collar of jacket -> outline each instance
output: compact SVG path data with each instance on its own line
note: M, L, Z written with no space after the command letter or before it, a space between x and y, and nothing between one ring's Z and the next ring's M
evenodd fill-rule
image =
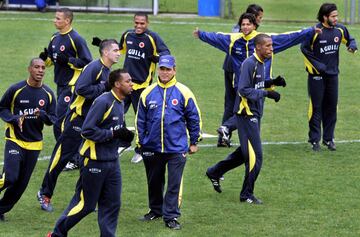
M108 69L112 69L108 67L105 65L105 63L101 57L99 60L103 66L107 68Z
M252 39L258 34L260 33L255 30L253 30L250 34L246 35L245 34L243 38L248 41Z
M111 92L112 94L115 98L117 100L120 102L122 102L122 100L117 96L113 90L112 88Z
M321 22L320 25L322 30L324 28L328 29L332 29L336 27L336 25L334 26L329 25L328 27L324 25L325 24Z
M257 60L261 63L262 63L263 65L264 61L260 59L260 58L255 51L254 55Z
M159 78L158 77L157 83L159 86L165 89L171 87L175 85L177 81L176 78L176 76L174 76L170 81L165 84L161 82Z
M67 34L73 30L73 28L71 26L70 29L67 31L59 34L63 35Z
M135 33L135 29L131 29L133 33L137 36L141 36L149 34L150 31L151 30L147 29L143 32L139 34Z

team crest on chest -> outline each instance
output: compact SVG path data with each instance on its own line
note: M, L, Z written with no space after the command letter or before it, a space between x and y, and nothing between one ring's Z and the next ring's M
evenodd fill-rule
M139 45L140 48L144 48L145 47L145 43L144 42L140 42Z
M339 41L339 37L335 37L334 40L335 43L338 43Z
M64 100L66 103L70 102L70 96L66 96L65 95Z
M60 46L60 50L61 52L65 51L65 46L63 45Z
M46 105L45 104L45 101L42 99L39 100L39 105L42 106Z
M171 102L173 103L171 104L175 106L178 105L178 100L176 99L173 99Z

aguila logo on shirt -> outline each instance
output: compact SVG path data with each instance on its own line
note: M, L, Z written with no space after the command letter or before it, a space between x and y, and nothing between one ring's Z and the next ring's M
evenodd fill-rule
M144 42L140 42L139 45L140 48L144 48L145 46Z
M339 37L335 37L334 40L335 43L339 42Z
M176 99L173 99L171 102L173 103L171 104L175 106L178 105L178 100Z
M60 51L63 51L61 52L65 51L65 46L63 45L60 46Z
M46 105L45 104L45 101L42 99L39 100L39 105L42 106Z
M65 95L64 100L66 103L70 102L70 96L66 96Z

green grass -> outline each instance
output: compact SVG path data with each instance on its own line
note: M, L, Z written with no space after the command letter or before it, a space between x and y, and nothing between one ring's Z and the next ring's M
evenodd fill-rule
M231 13L236 21L240 15L244 12L249 4L253 4L254 2L259 5L264 9L264 21L312 21L316 21L316 16L320 6L320 5L325 2L320 0L306 1L270 0L256 0L258 1L248 0L226 0L225 11L225 16L229 18L229 6L226 4L231 1ZM184 0L180 1L174 0L161 0L159 3L159 11L166 13L166 12L175 13L179 12L184 13L190 13L197 14L198 10L198 1L190 0ZM337 4L341 20L344 15L345 8L343 0L330 1ZM202 5L203 3L210 4L211 1L201 0Z
M64 6L90 6L107 7L109 3L110 7L112 7L135 8L142 8L152 9L152 1L144 0L130 1L132 0L110 0L112 1L104 0L80 0L76 1L66 0L62 0L60 4Z
M325 2L320 0L308 1L298 1L278 0L274 1L264 0L260 0L255 2L264 8L264 21L272 20L276 20L307 21L312 21L316 20L317 14L321 4ZM246 10L246 7L250 4L254 3L254 1L248 0L232 0L233 4L233 8L232 9L236 19L239 15ZM344 1L340 0L331 1L331 2L337 4L339 13L343 18L344 10Z
M305 1L271 0L258 0L254 2L264 8L264 21L315 21L318 10L320 5L325 2L321 0ZM112 7L152 9L152 1L148 0L99 0L80 0L76 1L66 0L61 0L60 3L63 6L90 6L107 7L108 3ZM202 4L210 4L210 1L204 0L159 0L159 13L174 13L197 14L199 2ZM226 18L231 18L236 21L240 15L244 12L249 4L253 4L254 0L224 0L225 4L224 9L224 14ZM333 2L338 6L338 10L340 14L340 21L344 20L345 9L344 0L334 0ZM231 2L231 7L229 8L228 2ZM355 8L358 9L358 3ZM221 2L222 0L217 0Z
M287 87L278 89L282 96L280 103L267 101L262 126L262 141L281 142L303 142L299 144L277 145L264 145L264 164L255 189L256 195L264 201L264 206L252 206L239 203L239 196L244 170L243 166L225 175L222 194L214 193L210 183L204 176L206 168L223 158L234 149L223 149L202 147L198 153L189 157L184 174L184 191L181 222L184 228L178 232L168 231L161 221L150 223L141 223L136 219L148 211L145 171L142 164L136 165L130 164L131 152L125 153L121 160L123 183L122 203L117 236L315 236L360 236L358 212L360 206L358 199L360 192L360 160L358 154L360 143L337 143L338 149L335 153L324 149L318 153L311 152L307 141L307 108L306 75L299 47L295 47L275 56L274 75L281 74L287 78ZM204 131L213 135L221 119L223 107L223 73L221 68L224 57L223 53L193 38L192 32L196 25L207 31L229 31L233 24L233 20L195 18L179 19L160 17L150 17L150 27L161 35L177 59L178 80L189 86L196 95L203 118ZM39 14L25 13L8 13L0 12L0 50L2 57L0 61L0 91L2 95L9 85L27 77L26 67L30 59L35 56L47 45L54 28L51 22L54 13ZM28 187L20 201L6 216L8 221L0 224L0 237L43 236L52 229L57 219L68 203L73 193L78 172L61 173L53 200L56 210L52 213L42 212L37 204L36 195L48 162L39 161ZM336 132L336 140L359 140L360 131L357 122L360 115L358 95L359 82L357 76L359 68L359 54L350 55L342 45L338 117ZM132 27L132 16L124 15L81 14L76 12L74 26L89 43L93 36L119 39L121 32ZM69 236L99 236L95 213L91 214L69 232ZM260 30L266 32L282 32L305 27L307 24L269 23L265 21ZM54 144L51 129L47 128L45 132L45 147L40 157L50 155ZM360 26L350 26L349 30L355 38L360 39ZM48 69L45 80L54 89L52 69ZM134 116L132 112L126 117L128 124L133 125ZM203 144L216 144L216 139L204 139ZM89 45L94 57L98 57L97 49ZM3 153L3 140L0 140L0 153ZM113 68L121 67L121 62Z

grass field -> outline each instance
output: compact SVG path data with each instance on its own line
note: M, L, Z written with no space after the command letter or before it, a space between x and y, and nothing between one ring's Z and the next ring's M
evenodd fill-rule
M359 86L358 73L360 67L358 54L352 55L346 52L343 46L341 54L338 120L336 131L337 151L331 152L325 149L318 153L313 153L307 143L307 108L306 75L298 46L275 56L274 75L281 74L287 78L287 88L278 88L283 97L280 102L267 101L262 126L262 134L263 142L269 142L264 147L264 164L255 189L256 195L266 203L261 206L252 206L239 203L239 195L244 171L242 167L225 175L225 180L222 184L224 192L220 195L214 192L209 181L204 176L206 168L224 157L234 149L221 149L210 146L216 144L216 139L205 139L199 153L189 157L184 176L184 191L181 222L183 229L177 232L166 229L161 221L150 223L141 223L136 219L147 212L147 196L145 172L142 164L135 165L130 164L131 152L125 153L121 159L123 182L122 205L117 236L315 236L360 236L359 205L358 199L360 192L360 130L357 120L360 116ZM192 37L192 31L197 26L206 31L229 31L234 23L230 20L195 18L178 19L180 18L150 17L151 29L159 33L177 59L178 80L190 87L196 95L203 118L204 132L214 134L221 119L223 107L223 76L221 68L224 54ZM27 77L26 67L30 58L36 56L48 43L54 28L51 22L54 13L12 13L0 12L0 50L2 58L0 62L0 90L1 96L9 85ZM78 172L68 172L61 174L53 199L55 210L52 214L41 211L36 200L36 193L39 187L48 161L39 161L28 187L19 203L6 215L7 221L0 224L0 237L43 236L51 230L72 196ZM76 14L74 26L89 43L93 36L119 39L121 32L132 27L132 17L128 15ZM95 213L91 214L70 232L68 236L99 236ZM305 24L269 23L265 21L260 30L266 32L283 32L308 26ZM40 157L50 156L54 143L51 131L48 127L45 131L45 147ZM356 39L360 39L360 26L347 27ZM45 81L54 89L52 69L48 69ZM133 124L134 115L131 111L127 119L129 126ZM97 48L89 45L94 57L98 57ZM315 16L318 9L304 8L308 11L312 11L311 15ZM0 143L0 153L3 154L3 139ZM120 62L115 68L122 67Z
M324 1L319 0L307 1L299 1L277 0L276 1L262 0L253 1L251 0L226 0L225 2L224 13L226 17L229 17L229 7L228 2L232 1L231 2L231 11L234 19L238 19L239 15L244 11L245 11L247 6L254 3L258 4L263 7L265 15L264 18L265 21L273 20L304 21L311 21L316 19L316 14L319 7ZM184 0L180 1L174 0L159 0L159 12L169 12L196 13L198 12L198 3L202 4L206 3L209 4L217 1L210 1L208 2L204 1ZM343 14L345 9L343 0L330 1L337 4L340 13Z

